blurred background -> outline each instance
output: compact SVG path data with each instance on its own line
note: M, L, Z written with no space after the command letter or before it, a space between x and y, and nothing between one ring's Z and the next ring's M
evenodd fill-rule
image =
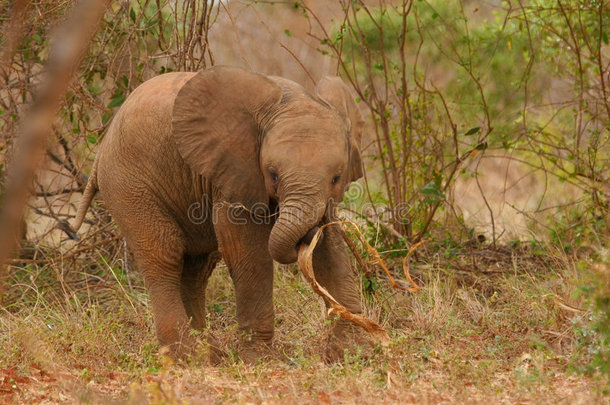
M457 240L478 237L491 243L527 240L554 241L570 249L573 238L606 234L608 209L609 137L608 65L607 12L599 3L570 2L560 7L553 2L523 5L500 2L386 2L355 6L348 2L148 1L123 1L112 4L54 123L54 135L49 142L45 167L38 176L27 217L27 239L40 245L62 249L71 248L56 221L70 218L84 186L95 151L114 112L136 86L153 76L175 70L197 70L216 64L230 64L292 79L312 90L323 75L340 75L350 84L368 122L363 143L367 172L363 187L350 194L350 209L372 203L376 209L358 213L366 222L390 226L390 239L401 235L409 242L420 239L437 225ZM11 151L13 129L21 111L29 104L49 51L48 34L59 23L72 1L40 1L28 13L24 44L12 62L0 93L1 110L0 171ZM3 4L2 14L7 18L9 4Z

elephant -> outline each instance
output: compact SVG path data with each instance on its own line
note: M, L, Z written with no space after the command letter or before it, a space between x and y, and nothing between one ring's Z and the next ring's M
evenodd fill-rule
M130 94L112 120L97 153L73 226L77 231L97 190L132 252L149 294L158 342L177 358L188 356L195 344L190 328L201 330L205 327L205 287L214 267L222 257L234 285L238 327L241 332L239 356L250 363L268 351L274 332L273 282L274 260L282 264L295 263L300 244L307 241L318 227L336 218L336 208L349 184L363 176L360 149L364 120L348 88L339 77L325 77L318 82L315 95L291 80L229 66L216 66L197 72L173 72L160 75L144 82ZM351 260L339 230L331 226L324 229L324 236L315 248L313 261L316 278L340 303L353 313L362 313L359 290ZM345 320L336 320L329 335L327 356L342 356L346 334L358 334Z

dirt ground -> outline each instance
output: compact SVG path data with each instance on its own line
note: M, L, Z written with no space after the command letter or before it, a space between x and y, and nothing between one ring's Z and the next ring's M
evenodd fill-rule
M504 373L494 377L489 390L482 390L466 380L462 386L446 386L442 369L427 372L413 384L404 385L388 372L383 388L345 382L336 387L319 387L315 383L309 386L311 379L306 370L295 370L281 364L269 364L259 368L242 366L231 369L211 367L203 367L194 370L178 367L171 367L161 373L145 373L135 381L124 373L112 372L87 381L78 370L52 371L48 372L30 364L31 376L21 378L16 366L0 370L0 403L129 403L133 404L160 403L176 404L221 403L225 402L267 404L302 403L402 403L425 404L458 403L509 403L604 404L607 400L594 392L600 387L588 378L559 374L552 377L542 390L530 390L527 386L515 387L510 374ZM333 373L333 369L321 364L314 364L315 373Z

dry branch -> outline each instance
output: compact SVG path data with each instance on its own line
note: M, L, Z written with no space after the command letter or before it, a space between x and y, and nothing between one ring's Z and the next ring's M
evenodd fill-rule
M326 225L329 225L337 223L349 225L355 230L358 238L362 244L375 259L374 264L378 264L383 269L391 283L391 287L414 293L418 291L419 287L410 276L407 261L412 254L417 248L425 243L425 241L418 242L412 245L409 250L403 261L403 272L406 278L413 287L405 287L403 286L395 280L387 266L377 250L369 244L357 225L353 222L349 221L337 221ZM348 245L356 257L359 263L363 263L353 245L346 234L343 230L342 234ZM363 269L367 270L367 266L363 266Z
M312 287L313 291L327 300L330 305L329 314L336 314L362 328L366 330L372 337L377 342L385 346L391 341L385 330L380 325L373 321L360 315L354 314L350 312L333 297L324 287L319 284L315 278L312 261L314 249L323 232L324 228L333 225L349 225L356 230L358 238L364 246L375 259L375 263L381 266L384 270L391 284L391 287L414 293L419 290L418 285L414 282L410 276L407 261L416 248L422 245L423 241L413 245L410 249L403 262L403 269L406 279L412 284L411 288L405 287L398 283L394 278L376 249L369 244L364 237L356 224L350 221L334 221L321 226L313 238L310 244L302 244L299 250L298 259L298 264L301 271ZM349 238L345 231L341 227L341 232L350 249L364 270L368 272L367 267L362 259L359 255L353 243Z
M391 341L384 328L375 322L360 315L351 313L330 294L327 289L320 285L315 278L312 260L315 247L325 227L334 223L330 223L323 226L317 231L310 244L302 244L299 250L298 257L298 264L300 269L304 276L310 284L314 292L326 299L330 305L329 314L335 314L361 327L367 331L375 341L385 346Z
M30 259L22 258L8 259L8 264L41 264L54 263L71 259L84 252L90 251L98 247L103 246L118 240L122 237L120 235L116 235L97 242L93 243L74 250L74 251L48 258L44 259Z

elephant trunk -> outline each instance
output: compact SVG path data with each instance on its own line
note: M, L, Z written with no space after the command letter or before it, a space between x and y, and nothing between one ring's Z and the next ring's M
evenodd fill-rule
M302 242L309 243L317 230L317 226L324 214L325 210L325 206L316 203L317 199L308 196L306 199L287 198L280 205L279 216L271 232L269 240L269 251L273 259L283 264L293 263L297 260L298 250L298 245Z

